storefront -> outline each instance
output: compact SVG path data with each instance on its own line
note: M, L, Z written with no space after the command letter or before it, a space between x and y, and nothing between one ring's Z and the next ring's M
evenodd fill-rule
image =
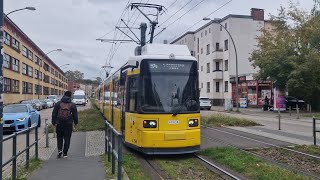
M241 97L242 102L244 97L247 101L247 105L250 107L260 107L266 102L264 102L266 97L268 98L269 102L269 104L273 104L273 99L272 101L273 96L272 89L272 82L270 81L249 80L248 79L247 81L245 76L241 76L240 78L239 76L239 85L238 83L239 91L239 99L238 103L239 102ZM234 77L233 79L229 79L232 84L232 96L233 102L236 102L236 85Z

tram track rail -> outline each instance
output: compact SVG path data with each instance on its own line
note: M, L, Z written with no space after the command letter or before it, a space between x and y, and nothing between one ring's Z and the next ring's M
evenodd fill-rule
M218 142L227 146L235 148L241 151L249 154L262 159L273 164L281 167L285 169L290 170L294 172L297 172L301 174L306 175L315 179L320 179L319 176L311 172L304 171L283 163L275 160L258 154L251 151L253 149L250 149L242 148L238 146L231 143L226 142L220 139L214 138L207 136L201 135L201 137L211 140L211 141ZM279 146L271 143L264 142L260 140L255 140L257 139L250 138L240 135L228 132L228 131L219 130L215 128L213 128L205 127L207 128L219 131L220 132L224 132L230 135L235 135L235 136L249 140L253 140L256 142L262 142L262 144L272 146L270 147L274 147L285 150L289 150L291 152L296 153L300 155L303 155L309 158L311 157L312 158L318 159L320 157L317 156L302 152L294 150L284 147Z
M200 161L201 161L210 166L210 168L207 168L212 171L216 174L223 179L228 180L241 180L241 178L233 174L221 167L206 159L201 156L200 156L196 154L194 154L195 157ZM214 170L210 169L213 168Z

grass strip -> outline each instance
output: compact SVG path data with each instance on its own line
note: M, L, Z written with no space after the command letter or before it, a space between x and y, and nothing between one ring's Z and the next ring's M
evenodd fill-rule
M185 158L185 156L180 158L175 157L171 157L161 158L157 159L156 162L160 167L161 169L165 170L168 175L173 179L204 179L202 180L209 179L220 179L220 177L219 177L209 170L204 166L198 162L195 158L190 156Z
M152 179L146 175L143 171L141 166L137 158L130 154L124 153L123 156L123 167L128 176L130 180L147 180ZM111 162L108 162L108 158L107 155L102 155L101 158L104 165L106 171L106 175L107 179L115 179L117 176L117 168L116 166L116 170L115 174L112 174L112 166ZM117 162L116 165L117 166Z
M92 107L89 109L88 109L81 111L78 112L78 126L76 130L77 131L91 131L100 130L104 130L105 126L105 122L104 118L94 103L92 101Z
M319 146L309 145L299 145L292 148L295 150L296 150L311 154L315 155L320 156L320 148Z
M30 162L29 167L27 170L23 164L23 166L19 166L18 169L17 174L17 178L15 179L20 180L27 180L28 178L32 173L33 172L39 168L40 168L42 161L40 159L34 158L29 160L31 161ZM6 178L3 180L11 180L11 178Z
M303 180L307 179L311 179L311 178L297 174L293 172L274 165L270 165L265 161L252 155L246 153L234 148L230 147L226 147L222 148L212 148L201 151L200 154L206 156L215 161L237 172L242 174L250 179L268 180L277 179Z
M247 126L255 126L262 125L253 121L243 118L239 118L226 115L222 114L213 114L213 115L202 117L201 116L201 121L203 125L216 126L216 127L227 126L238 126L242 127Z

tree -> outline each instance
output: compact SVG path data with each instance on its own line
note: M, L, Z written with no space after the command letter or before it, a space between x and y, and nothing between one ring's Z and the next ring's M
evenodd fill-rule
M306 12L302 10L295 4L291 3L288 9L281 7L277 16L272 16L271 19L273 30L262 30L262 36L258 38L258 49L252 52L250 60L254 66L259 68L258 78L266 80L267 79L276 81L280 88L287 88L290 95L302 98L316 109L320 109L319 103L320 99L320 73L317 72L320 70L320 31L319 0L315 0L315 5L311 12Z
M75 71L69 71L71 70L67 71L66 70L65 74L68 80L69 81L73 81L77 82L81 81L84 77L84 73L81 72L77 70Z

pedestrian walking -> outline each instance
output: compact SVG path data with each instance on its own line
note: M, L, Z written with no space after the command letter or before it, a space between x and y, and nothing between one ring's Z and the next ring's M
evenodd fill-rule
M78 119L77 108L75 104L71 102L71 97L72 93L70 91L66 91L64 95L61 100L55 104L52 114L52 124L56 129L57 138L58 154L58 158L62 157L67 158L68 156L68 151L70 146L70 142L73 129L73 123L76 127L78 123Z

